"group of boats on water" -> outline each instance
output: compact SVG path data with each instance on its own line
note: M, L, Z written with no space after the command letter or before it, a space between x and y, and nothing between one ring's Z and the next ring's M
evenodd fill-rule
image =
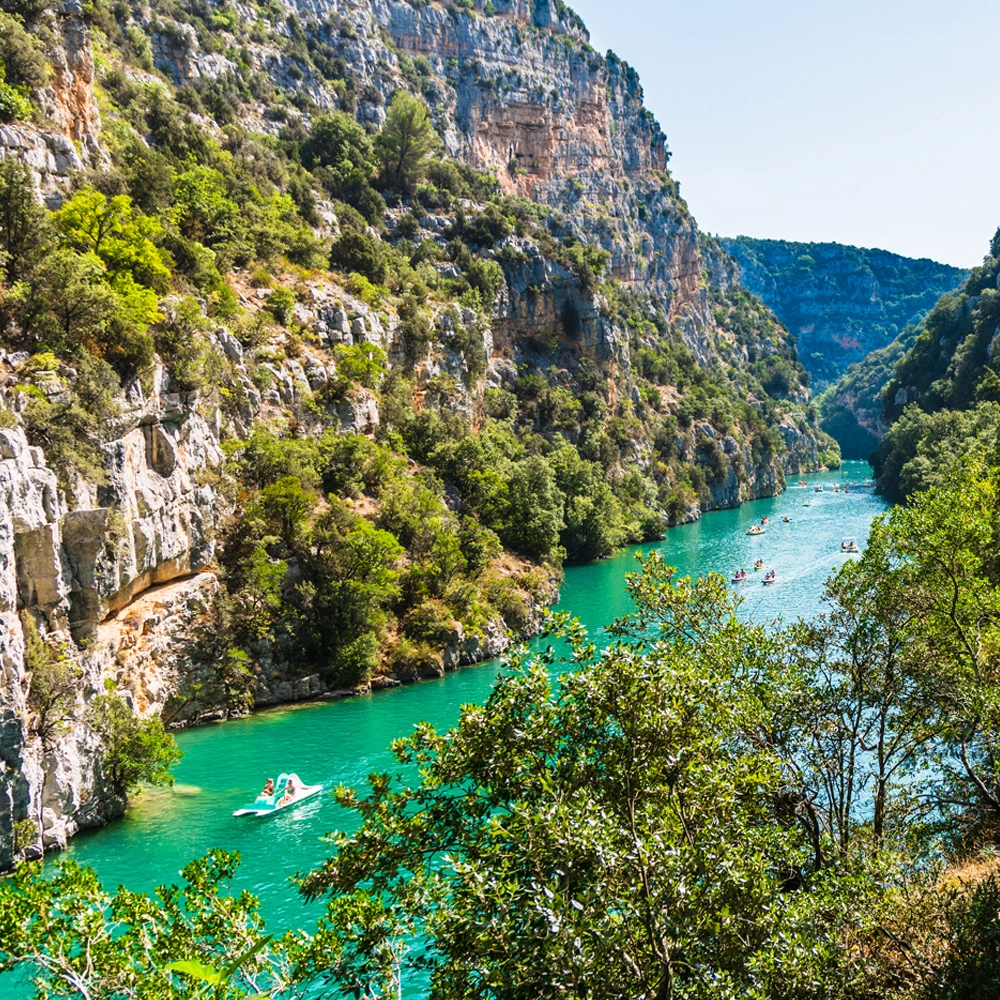
M762 580L764 585L772 584L777 582L777 575L775 570L768 570L765 574ZM734 583L742 583L748 580L749 576L744 569L740 569L730 580ZM754 571L758 572L765 567L762 559L758 559L754 565Z
M767 532L771 520L765 515L759 523L754 523L745 533L751 536L761 536ZM856 539L852 536L847 536L841 542L840 549L843 554L855 554L861 552ZM749 574L742 567L731 578L731 582L735 584L746 583L750 578ZM779 577L774 569L767 571L762 579L764 585L777 584ZM848 482L842 486L835 486L831 492L838 493L849 493L852 486L857 487L862 484L854 482ZM764 559L757 559L754 564L754 571L758 572L764 569ZM800 488L807 488L809 483L801 479L796 485ZM815 492L821 493L826 490L821 484L814 487ZM790 523L791 519L787 515L782 517L782 523ZM806 500L802 505L810 507L810 502Z

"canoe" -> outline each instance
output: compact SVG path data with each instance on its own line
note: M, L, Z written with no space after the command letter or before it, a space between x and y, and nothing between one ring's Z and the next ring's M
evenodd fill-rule
M264 818L297 806L303 802L316 796L324 789L322 785L305 786L295 774L279 776L276 792L270 796L260 796L252 803L244 806L232 813L234 817L252 815L258 818ZM279 804L288 778L294 779L298 790L294 798L283 804Z

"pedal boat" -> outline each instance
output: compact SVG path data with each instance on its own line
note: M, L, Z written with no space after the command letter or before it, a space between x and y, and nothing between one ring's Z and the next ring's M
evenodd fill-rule
M233 812L234 817L251 815L257 818L264 818L297 806L303 802L316 796L324 789L322 785L305 786L295 773L279 775L276 785L276 792L269 796L259 795L252 804L246 805ZM278 805L289 779L294 779L297 790L296 795L291 801Z
M766 528L756 524L750 527L745 534L755 536L764 534L766 532Z

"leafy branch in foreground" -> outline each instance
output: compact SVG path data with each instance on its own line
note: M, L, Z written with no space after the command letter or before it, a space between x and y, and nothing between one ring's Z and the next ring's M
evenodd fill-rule
M54 878L44 878L38 864L21 865L10 880L0 883L0 972L21 968L30 974L39 997L128 998L135 1000L202 1000L244 1000L250 994L292 997L299 935L288 935L279 942L266 935L256 898L248 893L226 894L225 885L232 881L240 860L238 855L216 850L183 868L184 887L160 886L152 897L120 888L113 895L103 888L92 870L68 861L60 864Z

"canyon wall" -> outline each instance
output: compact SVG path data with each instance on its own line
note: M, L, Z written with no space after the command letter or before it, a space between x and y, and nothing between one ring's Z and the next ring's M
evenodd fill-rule
M453 396L425 401L477 421L486 389L512 389L523 372L539 372L573 392L579 372L591 365L606 378L610 412L645 405L635 374L637 353L671 339L689 351L703 372L748 396L747 405L771 420L782 445L763 445L753 428L699 418L675 441L678 458L706 469L707 486L682 519L780 491L785 477L821 464L819 433L804 409L809 393L795 384L775 402L745 388L753 365L796 356L785 329L741 287L736 263L699 231L668 169L667 139L644 104L637 73L614 55L594 52L582 23L559 0L477 0L472 9L386 0L292 0L275 10L235 4L241 23L271 26L239 41L242 61L283 91L309 100L310 113L343 107L374 129L383 123L392 94L402 86L425 97L448 156L495 175L501 192L539 205L557 248L577 242L608 252L610 284L595 283L531 237L508 236L493 254L506 253L503 286L485 318L472 310L435 307L431 320L440 337L415 367L419 386L442 374L453 375ZM44 449L28 445L22 412L32 394L58 403L76 374L63 366L41 371L27 353L0 356L0 397L7 426L0 430L0 664L0 863L63 845L76 830L118 817L126 804L108 788L86 708L94 696L113 686L139 714L161 713L168 723L185 726L229 713L212 666L198 659L199 634L211 626L212 600L219 586L214 550L231 502L218 486L227 440L242 439L270 416L299 412L336 373L336 349L360 342L380 345L394 366L405 364L399 313L367 303L336 278L313 279L294 305L295 320L311 335L305 344L276 332L266 346L280 356L264 364L250 357L225 324L213 323L206 337L231 367L235 384L229 394L179 392L162 366L126 387L117 415L102 435L104 476L59 478ZM83 12L70 1L53 15L54 32L47 49L52 71L37 121L0 125L0 157L17 157L32 167L40 198L54 208L75 182L107 172L91 38ZM129 26L148 34L151 69L123 73L136 86L194 85L240 71L227 36L212 46L191 27L145 7L129 13ZM29 730L30 646L32 629L70 660L79 679L73 696L45 741ZM257 665L255 704L344 695L313 675L271 674L265 661ZM442 654L442 670L500 654L512 640L504 620L494 620L481 637L452 636ZM336 422L341 433L374 435L381 419L375 394L356 387L337 403ZM642 427L623 445L613 475L656 463L654 443ZM319 75L297 55L298 33L321 42L346 79ZM276 137L285 127L265 102L248 99L239 124ZM468 378L468 353L448 346L458 331L487 358L482 377ZM426 214L415 237L443 245L452 219ZM259 311L268 292L250 287L244 275L236 285L240 306ZM318 237L330 240L339 231L335 214L324 204ZM385 219L390 239L406 209L392 206ZM659 403L669 411L681 394L664 385ZM725 319L736 312L753 317L739 329ZM537 631L542 607L535 606L526 631ZM387 674L375 682L392 685L413 677ZM267 368L267 388L250 369ZM215 136L216 123L197 119Z

